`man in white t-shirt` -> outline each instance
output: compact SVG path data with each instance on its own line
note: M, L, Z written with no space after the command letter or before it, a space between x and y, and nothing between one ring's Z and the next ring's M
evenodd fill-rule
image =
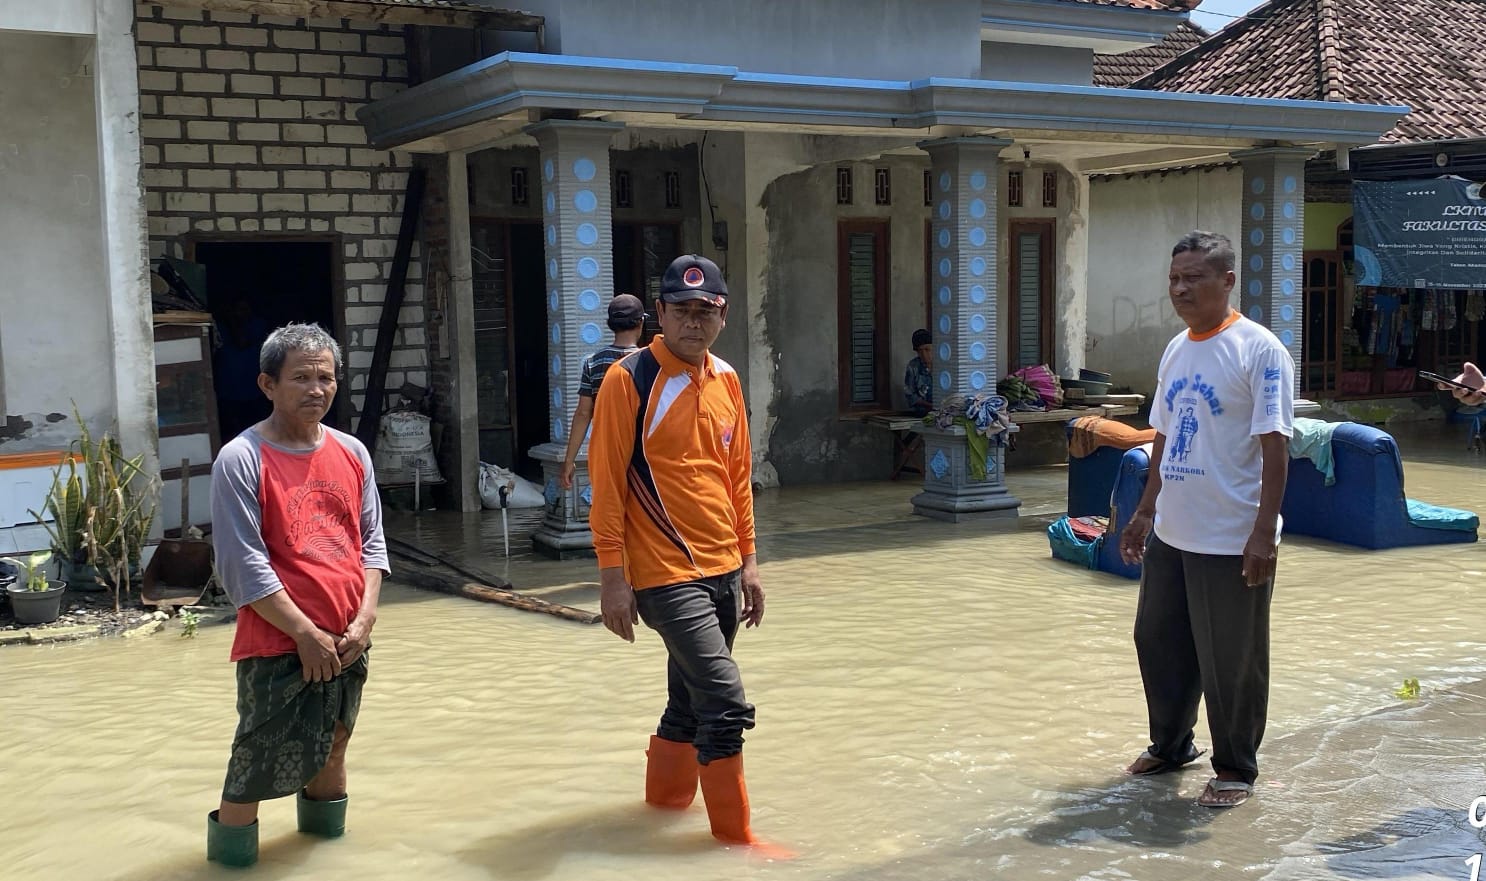
M1143 776L1181 769L1202 755L1192 742L1199 699L1205 699L1213 748L1213 776L1198 801L1206 807L1234 807L1252 796L1259 747L1265 727L1268 690L1269 615L1292 428L1295 366L1289 352L1269 330L1237 313L1228 303L1236 282L1234 249L1227 237L1194 230L1176 244L1169 273L1169 296L1176 312L1189 328L1171 341L1161 360L1150 420L1156 431L1145 492L1121 538L1121 554L1129 564L1144 562L1134 634L1148 708L1151 746L1126 770Z

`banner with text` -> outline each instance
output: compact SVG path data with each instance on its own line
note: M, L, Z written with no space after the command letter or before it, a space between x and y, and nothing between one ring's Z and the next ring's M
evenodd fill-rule
M1409 181L1353 181L1354 250L1359 285L1415 288L1486 288L1486 197L1482 183L1454 177Z

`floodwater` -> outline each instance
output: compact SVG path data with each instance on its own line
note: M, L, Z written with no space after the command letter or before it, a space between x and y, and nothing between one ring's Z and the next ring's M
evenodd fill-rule
M0 649L0 878L15 879L343 878L348 879L833 879L1233 879L1471 878L1467 858L1486 849L1465 808L1486 790L1481 758L1486 722L1486 548L1476 544L1373 553L1294 538L1284 542L1274 605L1271 711L1256 799L1225 814L1195 807L1205 770L1132 781L1119 772L1145 745L1144 707L1130 634L1136 585L1051 561L1036 516L1008 533L905 516L911 484L773 491L760 497L762 573L770 596L763 628L740 636L737 652L759 720L745 750L756 831L799 853L776 863L712 842L700 801L684 814L651 811L641 803L645 743L664 700L664 649L648 629L631 646L594 627L391 585L376 630L370 683L351 751L349 835L327 843L295 835L293 799L264 804L261 864L248 875L204 863L204 814L216 804L234 719L229 626L204 627L197 637ZM1486 461L1458 451L1453 427L1445 440L1421 446L1406 468L1410 496L1486 511ZM399 535L463 552L500 572L499 514L474 522L446 516L393 517ZM517 587L592 606L593 563L521 560L506 570ZM1054 507L1059 471L1011 474L1032 513ZM1393 693L1406 677L1421 681L1422 698L1404 702Z

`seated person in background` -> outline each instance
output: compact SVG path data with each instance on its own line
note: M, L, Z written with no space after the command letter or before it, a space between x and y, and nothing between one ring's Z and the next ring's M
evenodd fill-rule
M932 334L926 329L919 329L912 334L912 346L918 355L908 363L904 378L904 393L908 409L918 416L926 415L933 410L933 390L931 373L932 359Z

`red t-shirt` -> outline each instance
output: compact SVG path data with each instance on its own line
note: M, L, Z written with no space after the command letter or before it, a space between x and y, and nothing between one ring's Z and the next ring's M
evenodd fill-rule
M296 653L295 641L260 616L249 604L274 592L278 585L318 628L338 636L344 632L360 608L365 589L365 569L386 567L375 487L365 450L355 439L326 428L324 440L315 450L299 451L273 446L249 430L224 448L214 471L213 499L214 535L225 588L240 608L231 660ZM242 508L248 523L235 522L234 501ZM243 497L256 489L256 506ZM256 487L240 485L251 480L256 469ZM263 569L264 555L271 572Z

